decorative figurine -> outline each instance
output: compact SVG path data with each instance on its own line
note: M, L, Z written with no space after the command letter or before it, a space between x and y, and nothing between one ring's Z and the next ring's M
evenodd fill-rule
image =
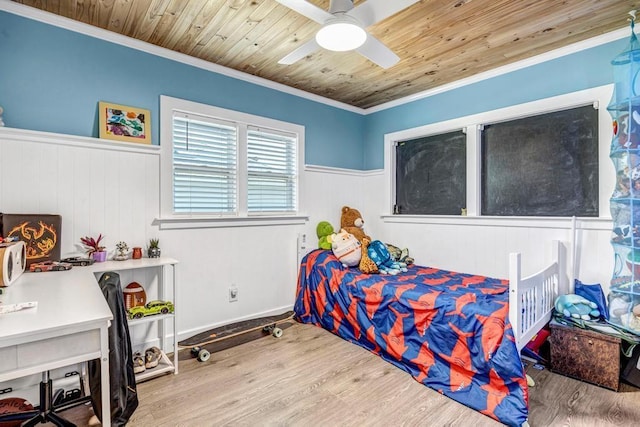
M117 253L114 259L120 261L126 260L128 257L128 253L127 255L129 248L125 241L121 241L116 244Z

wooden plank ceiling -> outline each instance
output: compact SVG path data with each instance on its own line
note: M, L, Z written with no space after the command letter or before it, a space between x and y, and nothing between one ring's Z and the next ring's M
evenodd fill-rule
M382 69L355 52L332 52L321 50L292 65L279 65L277 61L313 36L321 26L272 0L14 0L14 1L228 67L361 108L368 108L404 97L618 29L626 27L629 10L637 8L640 1L615 0L423 0L367 29L401 57L400 63L388 69ZM328 10L329 0L310 0L315 5Z

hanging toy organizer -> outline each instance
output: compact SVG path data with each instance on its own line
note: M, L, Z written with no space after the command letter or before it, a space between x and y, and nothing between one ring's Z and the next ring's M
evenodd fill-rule
M609 297L609 321L629 331L640 335L640 44L634 32L635 11L631 11L631 35L628 47L611 61L614 71L614 92L610 103L607 108L613 120L613 138L611 143L610 156L616 170L616 185L610 200L610 206L613 223L612 244L614 251L615 262Z

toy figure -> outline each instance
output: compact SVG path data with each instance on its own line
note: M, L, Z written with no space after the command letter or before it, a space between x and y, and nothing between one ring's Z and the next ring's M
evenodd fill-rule
M328 221L322 221L317 224L316 230L317 236L319 240L318 246L320 249L324 249L328 250L333 249L329 238L334 232L334 228Z
M620 198L629 197L630 193L630 180L627 175L625 171L618 171L616 188L612 197L615 198Z
M338 233L330 236L333 253L345 267L351 267L358 266L362 255L361 243L352 235L343 229Z
M400 272L407 272L406 264L404 263L394 261L389 252L385 244L378 240L373 240L368 247L368 256L374 261L378 268L380 273L394 275Z
M341 223L340 228L345 230L349 233L353 235L362 243L363 238L371 239L364 231L364 221L361 214L357 209L347 206L343 206L341 213Z
M571 317L576 319L589 320L595 320L599 318L601 313L597 308L597 304L578 295L574 294L569 294L567 295L562 295L557 298L554 305L556 311L562 314L566 317Z

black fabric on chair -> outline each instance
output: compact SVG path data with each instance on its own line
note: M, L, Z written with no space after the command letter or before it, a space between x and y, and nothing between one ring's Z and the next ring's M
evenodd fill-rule
M125 426L138 405L138 401L135 375L133 369L133 358L128 325L128 320L119 275L114 272L106 272L99 278L99 285L112 312L114 318L109 328L109 355L111 411L111 426ZM100 360L93 360L88 363L89 369L89 378L93 407L96 415L101 419L102 412L101 375Z

